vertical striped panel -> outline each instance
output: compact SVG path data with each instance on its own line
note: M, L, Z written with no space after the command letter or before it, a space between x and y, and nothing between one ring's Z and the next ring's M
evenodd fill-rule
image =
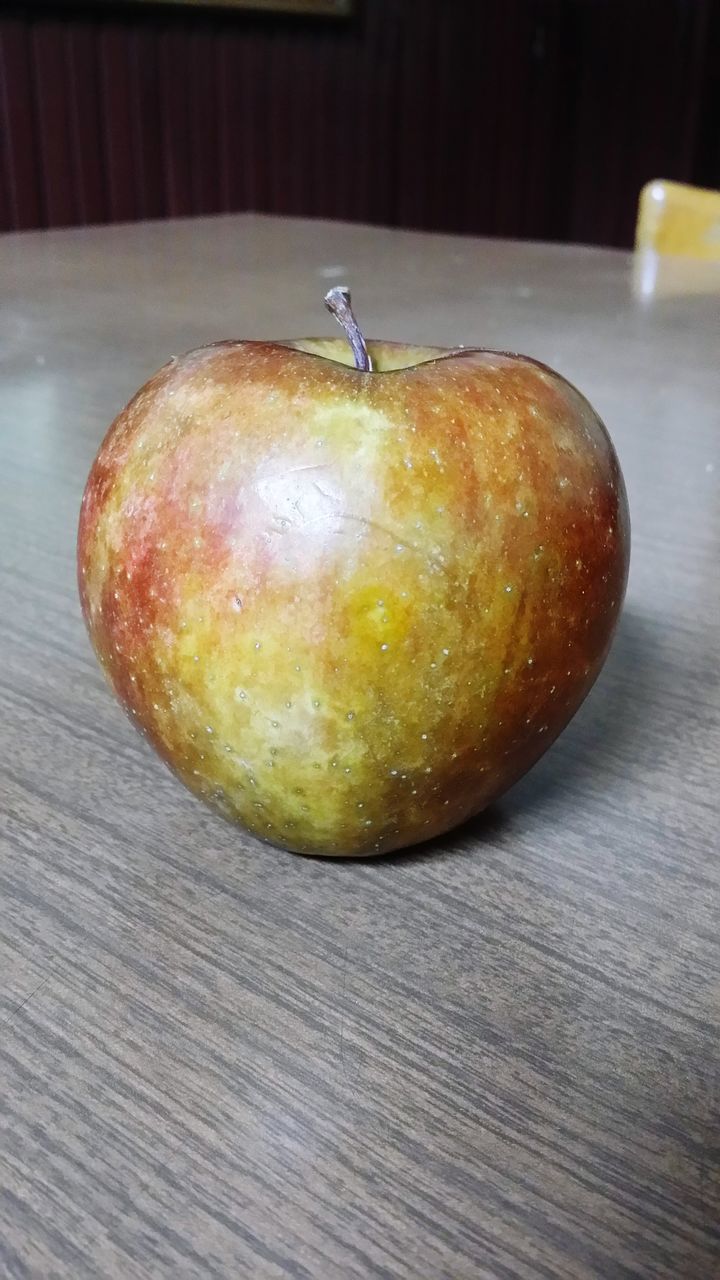
M98 55L98 32L91 26L81 21L74 21L66 26L67 76L67 89L73 157L73 173L76 186L79 221L85 224L105 222L111 215L108 182L107 132L105 128L102 107L101 61Z
M74 159L73 138L65 25L57 20L44 19L34 24L30 32L34 108L37 121L37 136L35 152L42 194L43 220L48 225L65 225L81 222L81 214L77 175Z
M706 38L714 0L571 0L359 0L357 16L348 23L181 9L68 8L67 16L28 4L22 15L0 13L0 227L32 227L249 209L478 233L619 243L630 242L639 187L653 174L692 180L697 162L708 180L707 113L717 109L718 80Z
M106 177L110 220L115 221L126 221L141 217L141 203L135 163L132 100L133 92L128 29L118 24L108 24L99 34L99 49L101 92L101 108L104 132Z
M132 145L134 158L134 172L137 191L139 216L143 218L161 217L167 209L161 124L161 107L158 32L152 27L147 29L135 29L130 32L129 53L131 84L130 88Z

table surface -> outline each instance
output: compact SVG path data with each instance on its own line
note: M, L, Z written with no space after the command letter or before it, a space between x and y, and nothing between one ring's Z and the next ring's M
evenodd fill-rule
M719 266L667 294L634 293L631 256L615 251L506 243L247 216L5 237L0 242L0 983L0 1275L12 1277L267 1277L532 1278L709 1277L720 1270L720 864L718 856L720 464ZM87 644L76 595L73 545L82 484L109 419L168 355L220 338L332 332L321 295L347 279L368 334L454 345L460 342L522 350L556 366L587 393L611 429L627 479L635 542L627 604L613 651L597 686L572 725L533 772L483 818L417 853L367 863L308 860L260 845L206 811L165 771L113 702Z

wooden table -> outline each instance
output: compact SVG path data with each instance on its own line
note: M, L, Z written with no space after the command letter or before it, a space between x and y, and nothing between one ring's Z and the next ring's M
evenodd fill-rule
M703 294L635 297L629 255L597 250L497 243L250 217L14 236L0 242L0 973L0 1273L3 1277L414 1278L709 1278L720 1273L720 853L718 845L720 489L719 269L703 267ZM311 861L265 848L216 819L180 788L132 730L106 690L83 631L74 582L74 530L84 478L107 423L140 382L170 354L225 336L284 336L332 329L321 295L338 280L348 280L370 335L521 349L555 365L586 391L610 426L626 473L634 525L633 564L625 614L606 672L575 722L535 771L486 817L418 854L365 863Z

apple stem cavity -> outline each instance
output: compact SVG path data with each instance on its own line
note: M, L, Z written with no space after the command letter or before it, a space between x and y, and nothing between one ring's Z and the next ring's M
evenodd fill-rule
M356 369L362 372L372 372L373 366L364 337L352 310L350 290L344 286L336 286L329 290L324 299L326 307L342 327L352 350Z

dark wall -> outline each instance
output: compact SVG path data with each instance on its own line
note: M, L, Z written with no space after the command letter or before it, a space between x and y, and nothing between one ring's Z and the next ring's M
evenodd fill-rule
M631 242L639 187L652 176L713 180L718 110L717 0L364 0L350 23L217 12L96 5L80 9L57 3L0 9L0 229L23 228L250 209L487 234L619 244Z

